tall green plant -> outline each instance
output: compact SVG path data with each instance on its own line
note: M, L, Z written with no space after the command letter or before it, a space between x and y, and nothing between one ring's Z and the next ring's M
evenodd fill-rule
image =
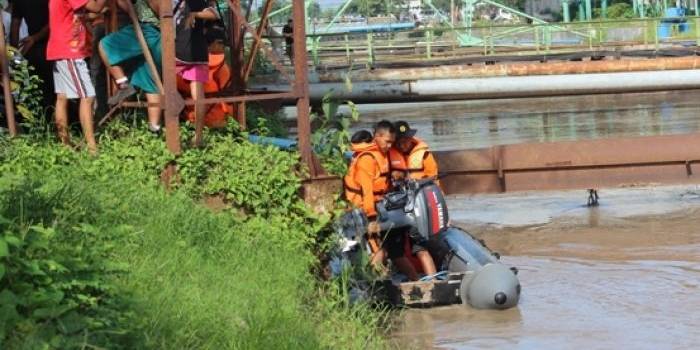
M347 173L347 163L344 154L350 150L350 130L352 123L359 120L359 111L354 103L350 101L342 101L333 97L332 91L323 97L322 102L323 115L314 115L312 119L318 126L312 135L311 140L315 152L320 158L325 169L332 174L341 175ZM339 109L343 103L351 110L349 115L338 113Z
M10 74L10 81L12 94L16 111L24 118L24 122L29 128L44 130L47 128L44 118L46 111L42 105L42 93L40 87L44 82L34 73L34 67L30 66L26 60L22 57L17 49L8 46L7 52ZM0 113L4 115L5 111L2 107Z

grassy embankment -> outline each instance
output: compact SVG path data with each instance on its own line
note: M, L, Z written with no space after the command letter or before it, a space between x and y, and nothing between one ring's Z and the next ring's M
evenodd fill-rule
M143 125L131 126L118 122L101 136L101 154L95 158L66 149L45 136L27 136L12 141L0 135L0 349L69 348L249 349L382 348L380 314L365 306L350 306L338 283L319 281L312 272L317 262L317 237L329 220L311 213L297 195L300 184L297 154L251 144L226 132L208 134L206 149L190 149L177 159L181 177L179 186L167 194L159 183L159 172L171 158L160 139L144 132ZM233 208L216 214L199 203L203 197L210 194L223 195Z

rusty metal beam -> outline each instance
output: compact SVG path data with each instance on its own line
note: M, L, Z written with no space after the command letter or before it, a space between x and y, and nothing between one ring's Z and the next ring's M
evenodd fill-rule
M263 10L261 14L261 19L257 29L257 31L252 43L251 48L250 54L243 73L243 78L244 82L247 82L250 74L252 71L256 56L261 44L262 36L264 30L267 25L269 20L268 15L272 7L273 0L266 0Z
M564 142L505 145L484 149L458 151L436 152L436 157L445 176L441 182L448 193L469 193L609 187L645 183L700 183L700 176L694 176L700 169L700 133L683 135L641 137Z
M2 80L5 105L5 115L7 122L9 132L11 137L15 137L18 133L17 125L15 115L14 100L11 91L11 84L9 75L9 71L5 38L6 38L5 33L4 26L0 24L0 74L2 74Z
M240 6L239 0L229 0L230 7L235 17L244 28L252 35L255 40L261 41L262 38L259 34L258 36L256 31L245 19L242 14L240 10ZM285 69L276 53L270 48L266 45L263 45L264 50L265 48L266 55L271 62L284 77L289 81L293 81L288 74ZM239 3L239 7L234 7L236 1Z
M245 32L243 29L240 0L229 0L231 31L230 39L231 41L231 53L232 77L232 87L234 95L242 95L246 87L246 83L243 78L245 39ZM246 114L246 108L244 103L237 102L233 104L236 112L236 119L243 130L247 129Z
M162 57L163 81L164 95L160 97L165 99L161 101L165 106L164 113L166 133L165 131L166 143L169 151L176 155L182 154L179 132L179 115L183 108L182 98L177 90L175 70L175 28L173 18L172 0L160 0L160 23L162 47ZM169 176L174 174L174 169L171 167L167 172Z
M306 47L305 18L305 4L304 0L292 0L293 26L293 59L295 78L293 86L294 90L298 97L297 104L297 118L298 146L301 154L302 162L308 166L310 178L314 178L323 173L323 170L318 160L314 156L311 147L310 106L309 86L308 79L308 63Z

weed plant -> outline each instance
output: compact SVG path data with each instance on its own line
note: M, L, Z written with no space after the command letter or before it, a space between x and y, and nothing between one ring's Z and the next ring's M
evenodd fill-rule
M207 146L202 149L188 149L176 159L166 151L163 140L146 132L144 124L134 128L128 123L116 121L100 137L100 156L94 157L61 146L39 134L10 140L0 135L0 348L5 349L149 349L361 349L386 347L381 337L382 314L366 305L350 304L341 282L322 282L312 273L319 253L311 250L330 218L313 215L297 195L300 185L298 155L248 143L235 127L206 134ZM177 163L181 181L168 193L159 184L159 173L168 162ZM211 195L222 195L233 207L216 213L199 204L201 198ZM191 130L183 129L183 142L189 142Z

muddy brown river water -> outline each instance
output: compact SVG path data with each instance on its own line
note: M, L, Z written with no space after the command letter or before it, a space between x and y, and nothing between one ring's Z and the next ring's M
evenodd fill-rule
M396 348L442 349L700 349L700 186L657 187L653 186L600 190L601 207L591 209L586 207L585 191L549 192L451 197L448 202L451 220L486 241L488 246L502 254L505 263L518 267L523 292L519 308L503 311L481 311L457 306L408 310L401 313L389 337ZM549 142L639 136L684 134L700 131L700 90L503 100L411 103L360 106L361 118L354 128L369 128L380 119L407 120L435 150L467 149L528 142Z
M404 311L390 339L400 348L485 349L700 349L700 190L696 187L663 187L606 190L602 192L601 208L586 209L583 193L578 191L450 198L453 216L464 227L503 255L503 262L518 267L523 293L519 307L505 311L485 311L466 308L460 305L427 309L415 309ZM482 215L490 211L497 211L494 215Z

